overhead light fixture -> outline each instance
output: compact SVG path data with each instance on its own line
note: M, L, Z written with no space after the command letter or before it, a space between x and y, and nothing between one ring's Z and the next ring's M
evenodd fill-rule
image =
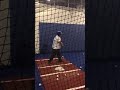
M50 3L50 0L46 0L49 1Z

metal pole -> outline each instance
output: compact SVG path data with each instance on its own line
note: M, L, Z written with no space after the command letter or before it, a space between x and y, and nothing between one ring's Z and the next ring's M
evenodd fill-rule
M69 7L69 0L68 1L68 9Z
M55 0L54 1L54 7L56 5Z

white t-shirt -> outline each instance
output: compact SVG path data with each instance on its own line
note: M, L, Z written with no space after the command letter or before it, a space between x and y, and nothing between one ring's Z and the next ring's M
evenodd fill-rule
M61 49L61 43L60 45L61 39L62 38L58 36L58 35L56 35L53 40L52 48L55 49Z

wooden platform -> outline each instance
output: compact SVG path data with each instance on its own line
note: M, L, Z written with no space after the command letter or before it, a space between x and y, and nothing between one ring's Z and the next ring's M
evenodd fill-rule
M53 60L51 64L49 66L48 61L48 59L39 59L41 60L36 60L37 67L39 71L40 75L40 76L42 79L42 83L44 87L45 90L85 90L85 74L83 70L82 72L82 70L78 68L67 60L64 59L63 62L60 63L59 64L57 59Z

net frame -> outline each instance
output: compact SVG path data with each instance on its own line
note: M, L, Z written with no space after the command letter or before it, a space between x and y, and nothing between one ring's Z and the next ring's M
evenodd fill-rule
M0 0L0 14L1 12L0 17L0 64L1 68L3 66L10 66L11 64L10 49L10 43L11 45L10 40L10 17L11 19L10 15L9 0Z

